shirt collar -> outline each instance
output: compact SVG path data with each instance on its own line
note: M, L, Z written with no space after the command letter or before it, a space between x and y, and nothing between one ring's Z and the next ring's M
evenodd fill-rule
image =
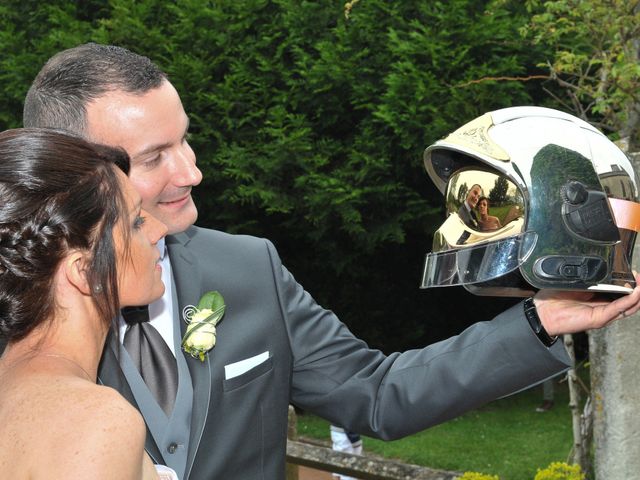
M163 261L167 251L165 241L165 237L164 237L157 241L156 246L160 254L160 259Z

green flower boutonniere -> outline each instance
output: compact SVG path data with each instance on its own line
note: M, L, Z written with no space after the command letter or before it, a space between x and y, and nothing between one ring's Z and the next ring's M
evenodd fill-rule
M186 332L182 340L182 346L183 350L195 358L199 358L203 363L207 353L215 346L216 340L216 325L223 317L225 310L225 304L222 295L216 291L211 291L204 294L201 298L197 306L189 305L183 309L183 319L188 324Z

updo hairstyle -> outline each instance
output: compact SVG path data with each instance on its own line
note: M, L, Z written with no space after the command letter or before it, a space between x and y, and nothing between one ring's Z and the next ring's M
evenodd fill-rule
M129 158L123 150L97 145L56 130L46 129L15 129L0 133L0 336L9 341L20 340L35 328L54 316L56 305L53 284L54 275L61 261L73 250L82 250L88 253L87 277L98 313L107 324L116 317L119 306L113 229L121 216L128 220L126 204L116 170L116 164L127 174L129 167ZM125 237L125 248L129 241Z

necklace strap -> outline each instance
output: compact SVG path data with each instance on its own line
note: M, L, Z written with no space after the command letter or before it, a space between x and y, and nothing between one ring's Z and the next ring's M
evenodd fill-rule
M43 353L39 355L45 357L58 358L64 360L74 365L79 368L90 382L94 382L95 381L83 367L78 363L72 359L64 355L55 353Z

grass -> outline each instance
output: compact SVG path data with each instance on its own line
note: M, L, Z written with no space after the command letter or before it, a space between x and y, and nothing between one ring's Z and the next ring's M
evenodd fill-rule
M544 468L554 461L566 461L572 445L571 415L568 405L568 385L564 382L555 387L555 407L546 413L536 413L535 408L542 402L542 387L540 386L494 402L441 425L400 440L385 442L367 437L363 439L365 451L404 462L442 469L462 471L473 471L496 475L502 480L533 480L538 468ZM312 415L305 414L298 417L298 435L323 440L329 440L329 426L328 422Z

